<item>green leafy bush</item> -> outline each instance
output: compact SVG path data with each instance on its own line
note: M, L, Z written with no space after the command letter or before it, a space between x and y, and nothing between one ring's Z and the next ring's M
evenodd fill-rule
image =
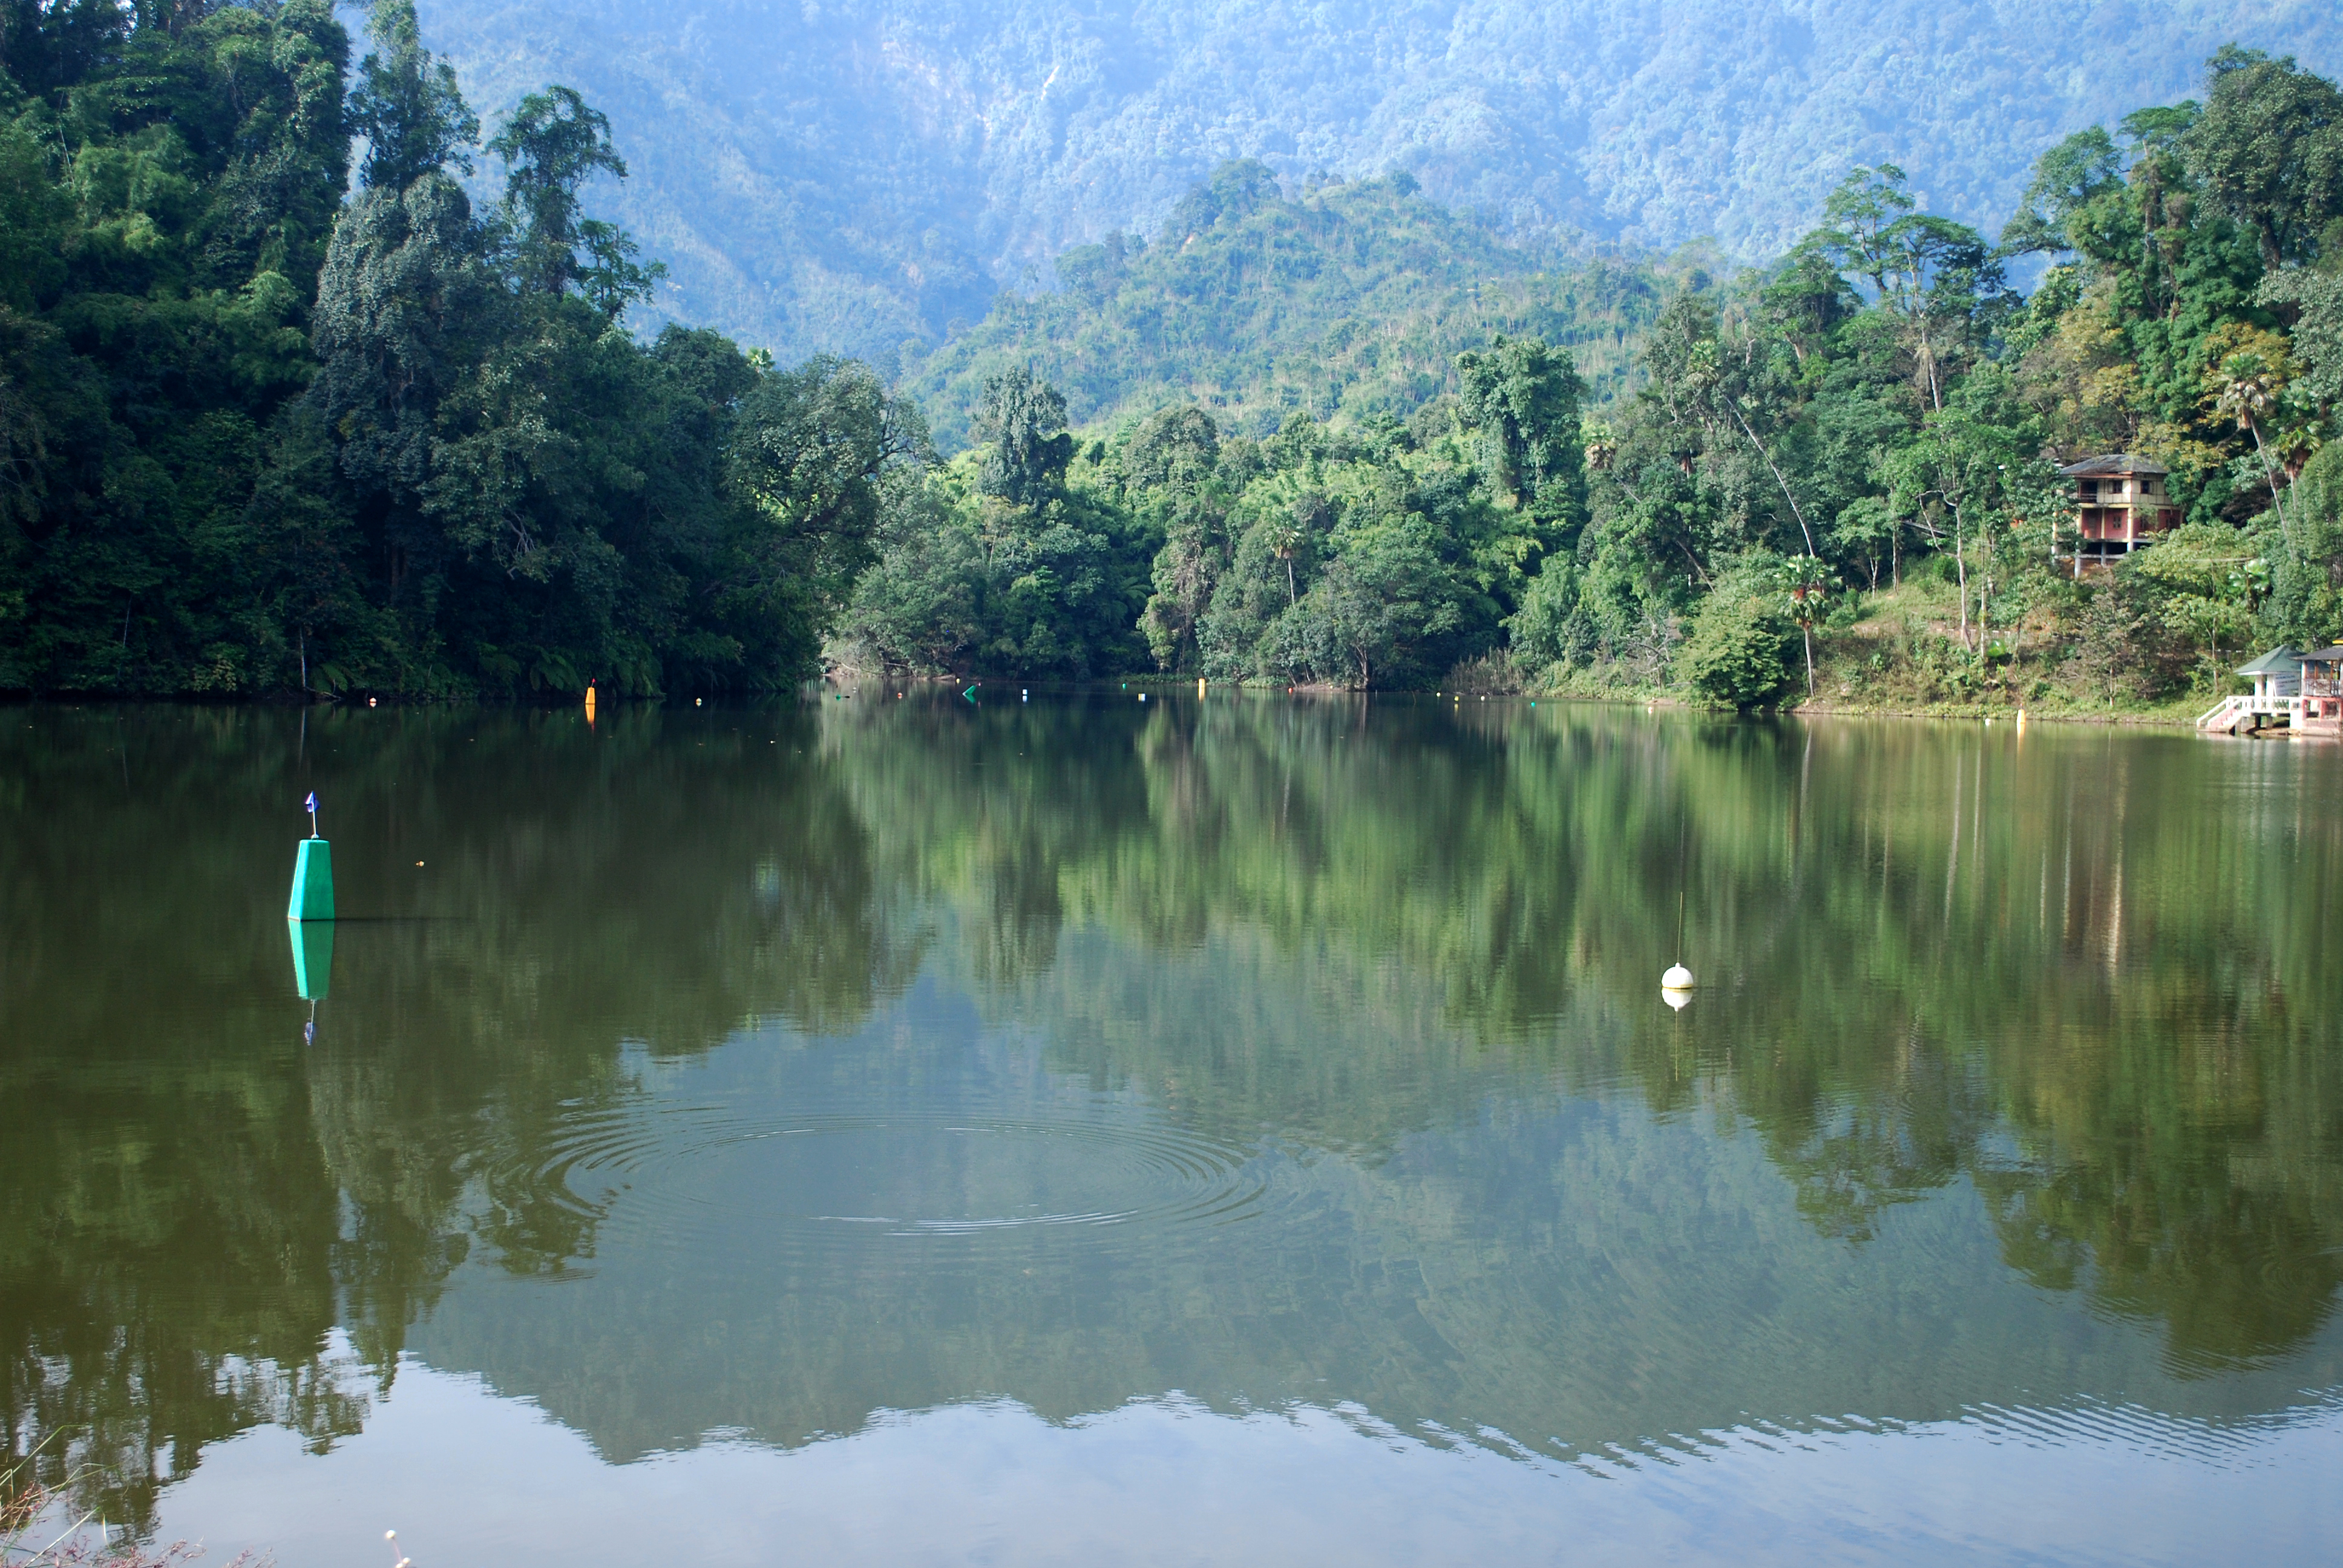
M1792 658L1797 640L1796 631L1757 568L1747 567L1730 575L1702 604L1678 655L1677 670L1698 694L1710 702L1743 710L1765 707L1783 698L1793 681Z

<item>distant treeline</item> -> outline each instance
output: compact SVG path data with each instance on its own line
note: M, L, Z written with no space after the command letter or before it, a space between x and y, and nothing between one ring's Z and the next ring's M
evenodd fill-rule
M1354 686L1426 686L1504 641L1508 619L1531 603L1538 575L1584 530L1586 499L1579 440L1584 387L1569 355L1537 339L1502 338L1455 361L1463 396L1444 397L1405 424L1388 415L1329 425L1297 412L1267 439L1225 435L1203 409L1175 406L1086 444L1066 430L1065 404L1051 387L1015 369L988 382L976 429L983 444L932 475L914 502L889 518L879 564L860 582L832 652L849 665L885 670L963 668L1072 679L1132 669L1163 669L1240 679L1312 680Z

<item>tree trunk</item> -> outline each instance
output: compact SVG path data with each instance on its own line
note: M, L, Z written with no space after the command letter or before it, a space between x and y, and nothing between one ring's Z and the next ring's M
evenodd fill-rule
M1780 470L1763 444L1755 437L1754 432L1736 407L1732 410L1735 420L1775 477L1789 506L1805 538L1809 558L1815 557L1815 544L1802 511Z
M2258 421L2248 420L2248 427L2255 437L2258 452L2262 457L2273 498L2273 507L2282 525L2286 519L2277 479L2277 476L2259 432Z
M1965 650L1973 651L1969 635L1965 548L1962 522L1959 513L1956 508L1956 556L1959 598L1959 636Z

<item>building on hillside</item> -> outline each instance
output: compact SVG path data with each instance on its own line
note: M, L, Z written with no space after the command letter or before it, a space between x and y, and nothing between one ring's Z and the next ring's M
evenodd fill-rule
M2077 516L2079 538L2074 557L2077 576L2085 561L2103 560L2125 555L2180 523L2181 514L2169 499L2164 467L2143 457L2119 453L2088 457L2058 470L2073 486L2070 497Z

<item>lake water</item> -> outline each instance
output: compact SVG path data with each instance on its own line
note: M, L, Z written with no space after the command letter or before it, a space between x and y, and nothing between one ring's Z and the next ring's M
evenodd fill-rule
M1745 722L1546 703L1129 694L880 695L812 704L582 713L0 708L0 1419L107 1520L298 1567L390 1563L389 1526L418 1566L691 1563L2303 1563L2332 1561L2343 1471L2343 748L2039 726ZM344 918L297 956L283 913L303 794L318 792ZM1656 981L1681 957L1701 988L1676 1011Z

